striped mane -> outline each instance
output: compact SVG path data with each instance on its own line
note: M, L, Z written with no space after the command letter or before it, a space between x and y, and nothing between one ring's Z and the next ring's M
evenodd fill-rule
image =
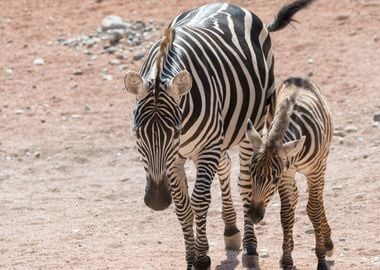
M165 31L160 43L159 51L156 58L156 69L157 71L155 81L156 87L154 88L159 89L159 85L161 76L167 59L168 54L173 42L175 34L175 30L169 26Z

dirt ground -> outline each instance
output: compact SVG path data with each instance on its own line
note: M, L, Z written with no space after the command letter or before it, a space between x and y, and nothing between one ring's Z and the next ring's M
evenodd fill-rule
M0 269L185 269L184 246L181 229L172 206L163 212L154 212L143 204L144 172L130 131L134 98L123 91L123 76L126 71L109 64L112 54L102 54L92 60L81 51L60 45L56 39L93 32L105 16L113 14L121 16L126 20L152 20L165 26L180 11L206 3L206 1L162 1L78 0L55 1L51 0L2 0L0 4L0 248ZM330 154L325 187L325 202L335 244L335 254L329 259L333 269L380 269L380 178L380 128L374 124L373 114L380 111L380 2L376 0L320 0L295 17L301 23L272 35L275 50L277 83L291 75L311 76L325 90L338 132ZM223 226L221 218L221 200L218 181L214 181L212 189L212 202L208 218L208 234L213 270L241 269L241 252L225 254L223 242ZM298 181L300 194L294 231L295 243L294 259L297 269L316 269L313 228L305 212L307 197L305 179L300 176ZM265 222L257 228L262 269L277 269L281 252L282 234L279 219L279 201L277 195L267 211ZM253 11L265 22L269 22L284 0L259 1L239 0L233 2ZM234 201L239 213L239 226L242 230L242 208L237 187L237 151L231 150L234 163L232 181ZM130 69L138 70L143 61L133 61L132 56L136 49L132 47L128 58L121 61ZM187 168L191 184L194 179L194 169L190 163ZM44 58L45 65L32 64L37 57ZM113 80L104 80L102 76L105 68ZM80 68L84 74L74 75L73 70ZM158 32L142 46L149 46Z

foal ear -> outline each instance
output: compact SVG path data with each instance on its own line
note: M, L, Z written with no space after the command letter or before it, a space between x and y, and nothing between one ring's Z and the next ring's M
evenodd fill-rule
M183 95L184 95L188 92L189 92L192 86L192 78L188 71L184 70L183 70L174 76L170 82L170 86L168 90L168 94L177 99L178 98Z
M279 150L279 154L281 158L281 159L285 160L294 156L300 152L303 147L306 137L304 136L303 135L300 139L288 142L282 145L280 149Z
M146 89L144 80L137 72L133 71L128 71L124 78L124 84L125 88L129 93L142 97L146 96L148 93L147 89Z
M246 136L249 140L253 148L253 150L254 152L258 150L259 148L263 143L263 141L260 135L255 129L250 119L248 119L246 132Z

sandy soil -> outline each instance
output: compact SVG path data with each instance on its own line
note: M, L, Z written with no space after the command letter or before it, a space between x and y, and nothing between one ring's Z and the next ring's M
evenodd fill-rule
M102 54L92 61L79 50L62 46L56 39L93 32L104 16L112 14L120 15L127 20L153 20L165 25L182 10L202 4L207 1L166 1L150 0L139 1L103 0L63 1L41 0L35 1L0 1L0 269L185 269L184 246L181 230L172 206L164 212L153 212L143 204L144 174L130 131L134 98L124 92L122 78L125 72L109 64L112 55ZM328 165L325 194L325 202L335 244L335 254L331 259L332 269L380 269L380 183L379 179L380 159L380 128L373 125L373 113L380 111L380 2L376 0L345 0L339 1L319 0L309 9L297 15L296 29L288 28L272 35L276 54L277 83L291 75L311 76L325 90L334 118L336 127L345 133L345 137L335 137ZM241 269L241 253L225 254L223 243L219 183L215 181L212 189L213 199L208 218L208 234L213 270ZM316 269L316 260L313 250L314 238L305 210L307 196L304 178L299 176L300 195L295 227L295 245L294 259L298 269ZM279 202L277 196L267 211L265 223L258 227L259 251L267 255L260 259L263 269L277 269L281 252L282 236L279 219ZM234 2L253 11L267 23L284 0L258 1L239 0ZM242 230L241 204L237 188L237 151L231 150L234 161L233 180L234 200L239 212L239 226ZM131 48L130 57L122 61L130 69L138 70L142 62L131 60L135 49ZM113 77L112 82L101 78L105 67ZM40 66L32 64L36 57L42 57L46 63ZM194 179L193 166L189 164L187 168L192 183ZM79 68L83 71L83 75L73 75L73 70ZM142 45L148 47L153 39Z

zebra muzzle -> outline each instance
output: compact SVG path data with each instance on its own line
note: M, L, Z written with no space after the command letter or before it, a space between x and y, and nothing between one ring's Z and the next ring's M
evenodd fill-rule
M248 216L254 224L258 224L264 217L265 213L265 209L263 201L258 203L252 202L248 209L247 214Z
M146 184L144 201L147 206L153 210L157 211L161 211L167 209L170 205L172 201L172 199L169 186L167 180L163 180L158 182L158 183L150 179L148 179Z

